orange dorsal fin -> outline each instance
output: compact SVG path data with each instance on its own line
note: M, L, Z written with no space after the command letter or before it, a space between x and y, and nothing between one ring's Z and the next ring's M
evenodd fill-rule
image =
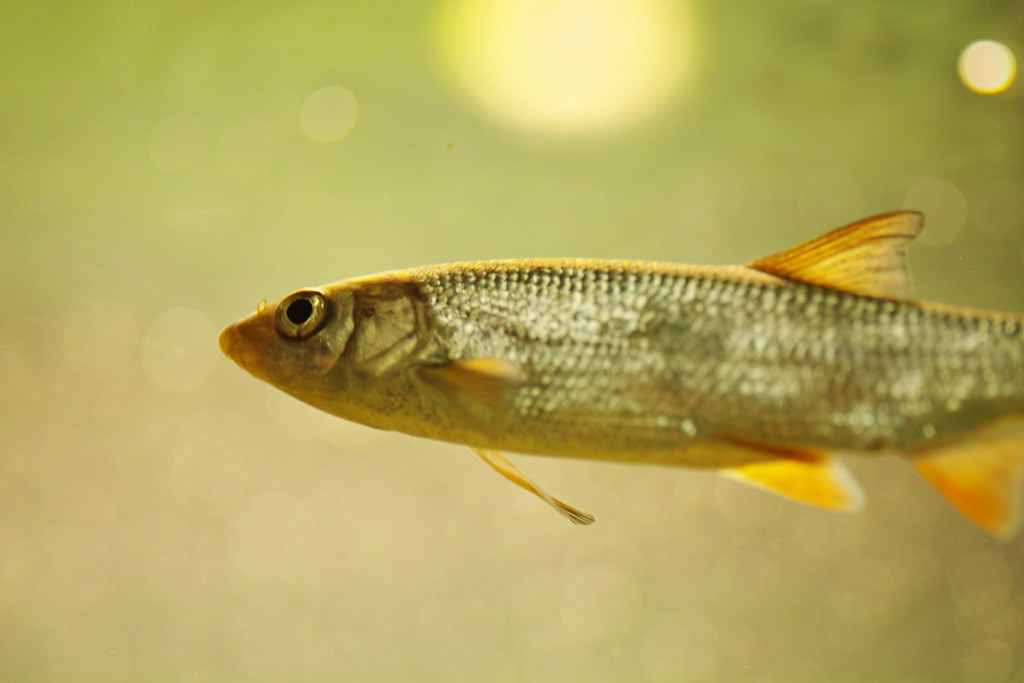
M1003 538L1011 537L1021 525L1021 491L1024 480L1024 416L1009 416L996 421L958 439L916 457L913 463L917 471L951 504L964 516L991 534Z
M922 232L924 223L924 214L912 211L896 211L862 220L786 250L749 263L748 267L784 278L870 296L900 298L907 298L913 289L907 253L910 242Z
M559 500L550 495L531 480L500 452L486 449L471 448L479 457L502 476L528 491L535 494L564 516L577 525L588 525L594 522L595 518L591 515L581 511Z
M856 512L863 507L864 495L856 481L846 468L839 460L824 454L801 452L791 459L778 459L750 464L724 470L723 475L750 485L767 490L787 498L816 507L843 512ZM778 456L783 453L774 451Z

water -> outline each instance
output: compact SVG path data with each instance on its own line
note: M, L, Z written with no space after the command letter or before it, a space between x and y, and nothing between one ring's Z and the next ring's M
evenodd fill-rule
M499 0L469 5L446 3L251 3L182 9L167 2L59 5L16 10L0 28L3 135L0 139L0 378L0 678L11 680L153 679L458 680L1019 681L1024 674L1024 536L999 544L968 525L897 459L849 462L869 497L863 514L835 517L695 472L519 457L517 463L547 489L599 517L596 525L579 529L483 467L469 450L356 427L318 413L255 381L217 353L216 332L226 323L299 287L391 268L455 260L528 256L594 256L718 263L747 261L863 216L905 206L926 210L936 230L911 252L921 297L1022 312L1024 134L1019 81L1002 94L975 93L958 80L958 57L972 41L988 37L1023 55L1019 2L974 8L947 1L924 9L881 2L846 6L676 4L665 2L538 3L527 13Z

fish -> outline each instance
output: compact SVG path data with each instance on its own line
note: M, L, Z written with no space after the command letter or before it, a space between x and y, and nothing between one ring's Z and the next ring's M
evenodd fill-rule
M419 267L360 277L297 291L222 330L220 350L252 375L325 412L370 427L466 445L499 474L545 501L575 524L590 524L594 517L548 494L504 455L514 453L704 469L825 510L853 512L861 509L866 496L842 461L848 457L899 455L966 518L995 537L1010 538L1020 526L1024 452L1024 316L912 299L908 249L924 227L924 214L903 210L870 217L745 265L705 266L629 260L550 258L481 261Z

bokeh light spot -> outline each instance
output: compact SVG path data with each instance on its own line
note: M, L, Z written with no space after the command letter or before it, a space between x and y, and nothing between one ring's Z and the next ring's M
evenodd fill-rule
M201 312L187 308L175 308L166 312L153 321L145 332L142 342L142 361L147 374L161 388L173 391L185 391L197 387L207 379L213 370L218 357L216 341L217 329L209 318Z
M151 161L157 169L170 173L186 170L198 161L206 147L207 135L204 124L197 116L187 113L175 113L162 118L153 128L149 137L149 152Z
M681 5L663 0L565 0L554 3L544 0L448 0L439 13L440 52L455 80L496 118L518 127L550 133L594 132L615 129L642 119L664 107L679 87L683 75L691 61L692 41L689 18Z
M958 63L958 71L963 84L973 91L982 94L992 94L1006 91L1014 81L1017 69L1016 59L1012 51L1006 46L996 41L982 40L970 44L961 53Z
M338 141L350 133L357 121L359 109L355 94L346 88L338 86L328 86L313 92L307 97L300 110L300 125L305 135L313 141L326 144Z
M935 178L928 178L914 185L905 196L902 208L923 211L926 216L926 228L919 239L922 244L933 246L945 246L951 244L965 227L968 213L968 204L962 192L950 182Z

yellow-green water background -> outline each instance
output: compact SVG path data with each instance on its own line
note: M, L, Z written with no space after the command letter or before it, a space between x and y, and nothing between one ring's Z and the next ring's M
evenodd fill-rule
M899 459L849 460L869 496L862 515L834 516L691 471L517 457L518 463L547 489L599 517L595 526L579 529L491 472L465 448L374 431L320 415L251 378L216 351L218 328L295 288L381 270L451 260L531 256L598 256L714 263L747 261L857 218L907 205L929 211L933 228L911 254L921 297L1024 312L1024 101L1020 82L991 97L969 91L957 76L957 57L970 41L991 37L1024 56L1024 6L1021 2L691 3L651 29L686 49L658 100L623 126L584 130L519 121L480 94L493 83L459 33L480 31L454 2L153 2L13 3L0 28L0 680L705 681L1024 681L1024 538L997 543L958 517ZM301 117L311 95L325 87L345 88L359 105L354 128L335 142L315 142ZM544 29L572 31L582 3L554 0L529 4ZM582 38L605 39L616 27L587 25ZM558 60L594 46L565 39Z

